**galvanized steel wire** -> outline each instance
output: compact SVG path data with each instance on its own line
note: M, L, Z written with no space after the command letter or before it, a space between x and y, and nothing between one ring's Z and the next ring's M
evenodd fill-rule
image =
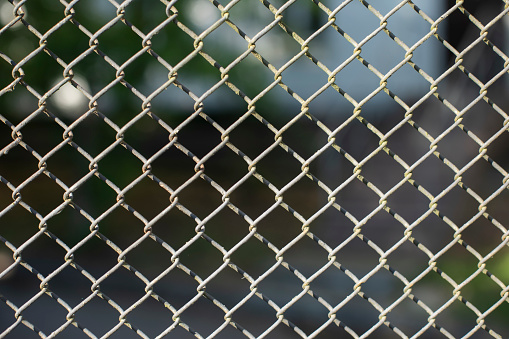
M11 131L9 141L0 147L1 172L11 164L1 159L21 148L37 161L37 170L18 183L0 172L1 186L13 197L0 213L0 239L14 260L0 273L0 280L16 270L25 270L39 280L39 289L22 301L13 301L8 292L0 291L0 299L7 307L2 317L10 319L0 338L11 338L16 328L25 327L42 338L58 337L69 327L76 327L86 338L108 337L127 327L134 337L149 338L140 325L129 320L130 313L149 299L159 301L171 322L155 338L179 336L183 330L198 338L221 338L226 328L236 328L236 337L265 338L281 326L290 328L295 337L319 338L326 329L336 328L339 333L356 338L377 336L376 331L385 328L395 337L412 338L428 335L451 338L458 337L441 315L458 300L476 321L462 337L507 337L508 333L491 327L490 315L507 306L509 294L508 280L488 270L490 259L506 250L509 240L508 219L490 214L490 202L507 195L509 177L507 165L499 163L490 156L494 143L509 132L509 117L499 99L492 99L490 88L509 71L509 59L502 48L490 40L490 30L505 19L509 10L509 3L500 1L500 12L484 24L468 11L468 1L458 1L435 20L413 1L404 0L384 14L377 10L377 1L347 0L342 2L308 1L313 10L328 17L308 36L301 36L286 23L286 12L292 6L304 6L302 1L260 1L271 20L252 36L245 33L231 12L249 0L211 1L220 18L201 32L194 30L181 19L180 1L153 1L152 5L167 16L145 32L129 21L128 16L133 0L104 2L117 13L99 29L92 29L76 19L79 1L54 1L51 5L61 13L61 19L46 30L40 30L30 21L31 0L9 1L13 17L0 31L0 40L12 29L28 31L38 40L38 46L19 59L10 58L10 51L0 50L2 70L8 69L12 77L0 92L0 98L23 88L37 101L37 108L20 120L0 113L1 122ZM144 224L143 234L128 246L119 246L102 231L101 222L122 208ZM127 307L123 307L100 288L106 279L121 270L129 271L144 287L143 296ZM176 89L193 101L193 112L175 126L153 112L152 102L169 88ZM118 85L124 86L142 107L125 124L118 124L103 111L100 99ZM254 157L249 157L230 137L247 119L254 118L273 136L273 142ZM331 70L315 56L312 44L325 30L334 30L337 36L350 44L351 56ZM117 186L114 179L102 173L101 162L118 148L124 148L141 167L141 174L125 186ZM247 58L252 56L274 77L266 87L250 96L240 89L230 73ZM286 83L285 72L298 61L308 58L328 80L306 97ZM194 171L179 185L170 184L155 174L153 164L171 150L177 150L194 162ZM131 144L127 135L136 123L148 117L167 135L167 143L148 157ZM207 224L228 209L241 217L246 234L232 247L225 246L208 235ZM256 106L275 88L281 89L301 108L278 129ZM336 16L354 2L360 3L380 25L359 41L344 31ZM145 185L148 179L168 196L166 207L150 218L129 204L126 195L138 185ZM405 56L387 72L377 69L363 54L363 49L379 34L386 34ZM343 89L338 77L353 62L361 65L378 78L380 85L359 101ZM194 235L179 247L173 246L152 227L171 211L178 211L194 222ZM390 98L404 112L398 123L384 133L364 115L364 106L378 94ZM99 276L86 270L76 253L94 239L99 239L117 254L117 263ZM206 101L220 88L226 88L245 103L242 111L230 125L223 125L208 114ZM284 185L276 185L257 167L274 150L284 151L298 162L299 173ZM74 131L91 116L98 117L114 136L109 145L95 155L74 139ZM73 69L91 55L100 57L115 74L101 89L92 91L76 81ZM245 165L240 179L230 186L221 185L207 170L207 162L222 150L231 150ZM167 81L148 93L126 81L132 65L147 56L164 68ZM266 186L274 198L260 215L245 213L231 197L253 178ZM300 225L299 233L283 246L274 245L259 226L262 221L281 208ZM61 263L49 273L40 273L24 255L41 237L48 237L66 252ZM116 25L128 27L134 34L121 39L137 39L137 51L120 65L103 50L102 35ZM332 89L350 103L348 116L333 129L325 119L317 117L309 106L322 94ZM211 125L220 135L220 141L205 154L195 155L178 136L198 118ZM52 111L48 102L66 83L75 87L88 102L88 110L69 121ZM116 202L97 215L75 201L74 195L88 182L99 179L116 195ZM311 274L304 274L287 261L285 254L306 237L327 256L326 262ZM272 265L259 275L252 275L235 262L233 254L253 239L273 253ZM131 264L127 255L146 241L172 255L164 270L153 276L143 274L143 268ZM308 119L327 140L309 155L302 155L285 142L285 136L302 119ZM63 196L62 201L47 213L36 210L24 198L23 191L40 177L47 177ZM44 53L60 65L63 76L59 82L42 91L31 84L30 74L24 71L25 65ZM175 270L192 277L196 294L181 305L173 304L157 292L158 283ZM256 49L259 41L272 31L282 32L300 51L278 67ZM89 295L79 302L65 300L52 290L52 280L66 269L75 270L89 281ZM95 333L80 322L80 311L95 299L104 299L103 306L118 312L118 322L105 333ZM74 209L89 226L87 233L73 244L65 242L47 225L65 209ZM364 184L378 199L377 207L357 218L337 199L353 181ZM206 289L208 285L226 271L233 271L248 284L248 293L238 296L237 303L228 306ZM430 30L412 45L408 45L391 30L391 20L402 8L411 9ZM302 180L313 184L326 198L326 203L308 217L288 203L288 192ZM87 164L86 174L71 184L60 178L49 163L56 153L69 148L76 150ZM209 38L220 28L226 28L245 41L243 52L224 65L204 47L216 41ZM24 129L42 117L58 127L63 139L49 151L38 154L36 145L24 139ZM177 30L193 43L194 49L176 62L166 60L152 42L155 36L171 29ZM445 71L437 76L429 75L414 59L414 53L432 40L455 58ZM285 303L278 303L269 297L261 284L278 269L286 269L301 286L301 290ZM222 257L222 263L204 276L194 272L192 267L184 264L182 258L195 243L204 240ZM321 156L331 151L354 168L338 186L331 186L310 168ZM403 173L388 191L378 187L363 171L373 159L385 152ZM334 247L326 237L314 231L317 220L329 210L340 211L350 222L350 235ZM407 66L429 85L429 90L412 103L391 90L391 77ZM322 323L308 332L290 320L287 313L308 294L328 314ZM36 318L25 317L24 312L45 295L66 312L58 327L47 333L40 329ZM365 236L365 225L375 216L385 212L402 226L398 240L384 250L376 238ZM72 60L61 59L48 42L54 34L71 28L86 36L90 44ZM413 162L407 162L394 151L390 138L407 126L427 143L428 151ZM357 121L378 140L378 145L360 158L346 151L339 135ZM460 281L440 268L439 260L452 248L460 244L478 264L475 270ZM219 80L200 95L181 76L181 70L194 59L204 60L214 68ZM456 223L441 209L440 203L450 192L459 188L476 202L477 210L466 222ZM449 43L441 28L451 15L459 13L477 29L478 37L459 50ZM200 180L218 192L213 198L217 208L200 217L178 196ZM341 259L341 252L359 238L378 258L378 262L363 275L355 274ZM495 74L482 81L464 62L465 55L482 44L504 64ZM353 287L339 302L322 297L314 282L330 268L351 279ZM414 112L433 96L440 104L443 113L454 121L439 133L429 132L416 121ZM478 153L463 165L458 165L440 150L439 143L457 131L478 146ZM426 200L425 211L414 220L408 220L391 207L391 198L403 187L410 187ZM451 74L460 71L479 92L465 107L459 107L442 92L442 85ZM410 243L428 259L427 267L415 276L407 276L393 267L389 257ZM414 177L415 170L433 158L450 173L451 181L437 194L432 193ZM254 330L243 326L235 313L254 298L258 298L272 310L272 325ZM186 321L186 312L201 299L207 300L224 320L215 330L205 333L195 330L196 324ZM453 234L438 251L428 248L413 232L434 214ZM487 195L478 193L463 181L464 174L482 162L500 175L497 189ZM15 245L4 233L8 226L1 221L19 206L32 215L33 234ZM389 304L382 303L365 291L365 283L385 270L401 288L399 297ZM482 100L499 123L489 137L476 135L463 120L472 108ZM467 229L484 218L498 235L497 245L486 253L469 245L462 236ZM343 318L341 311L360 296L378 316L370 327L360 330ZM486 308L479 307L463 292L472 281L483 276L496 285L497 300ZM437 306L429 305L414 288L433 274L453 292ZM411 332L401 328L391 318L391 312L408 301L421 311L424 324Z

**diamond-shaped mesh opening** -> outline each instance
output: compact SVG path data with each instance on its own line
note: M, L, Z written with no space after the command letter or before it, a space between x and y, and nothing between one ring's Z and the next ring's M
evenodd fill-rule
M38 170L38 160L32 156L28 151L17 145L17 146L9 150L7 154L3 155L4 159L3 160L16 164L24 164L24 166L20 166L20 168L16 168L8 166L2 169L2 177L6 179L1 181L4 183L9 182L16 187L24 182L28 178ZM12 195L12 191L11 193L8 195ZM15 188L10 188L13 190Z
M413 127L407 124L395 131L391 135L388 139L388 146L393 153L397 155L397 157L401 159L410 166L419 160L430 150L430 142ZM407 138L412 138L412 145L405 144L404 141Z
M179 62L193 51L193 39L179 29L176 23L171 22L158 34L154 35L151 41L155 52L164 60L172 66L176 66ZM138 48L142 48L142 41L141 38L136 46Z
M354 282L342 271L334 265L326 270L311 283L311 289L319 296L333 306L338 304L351 294L353 290Z
M369 246L366 242L369 240L364 237L356 237L352 239L344 241L341 245L341 250L338 254L336 260L343 266L343 268L349 272L348 276L352 279L352 274L359 279L369 272L372 268L371 265L375 266L378 262L379 258L376 251L369 247ZM362 255L353 260L351 253L359 248L362 248Z
M203 39L203 51L212 57L220 66L226 67L232 63L248 49L248 42L241 36L234 31L227 23L223 23ZM229 53L224 53L221 51L227 49ZM220 14L219 10L214 10L213 14L217 11ZM199 34L202 31L195 31ZM227 40L223 38L227 36Z
M257 236L253 236L230 256L233 263L245 272L255 279L257 278L267 271L274 263L275 252L258 239L262 237L259 235ZM257 260L253 260L254 257Z
M50 35L47 40L47 47L64 61L68 63L75 59L89 48L89 37L82 32L76 25L71 22L66 22L61 28ZM62 7L62 12L57 13L61 15L60 19L64 19L63 10L66 8ZM75 47L71 49L66 48L70 43Z
M4 208L2 212L4 216L6 225L3 229L3 238L14 246L20 246L32 236L36 231L39 223L38 219L24 208L18 204L14 206L10 205ZM17 219L22 220L16 223Z
M388 250L398 243L403 236L405 228L389 214L382 211L373 216L367 224L363 226L362 233L365 236L370 239L377 239L376 245L385 251Z
M438 259L437 263L437 267L443 272L451 279L459 284L469 277L476 271L477 267L478 261L468 250L458 243L456 243L446 252ZM457 265L457 261L461 258L462 263L461 267Z
M196 303L192 305L183 313L182 318L184 322L192 323L197 322L196 331L209 335L212 333L224 322L223 315L220 308L209 300L202 298L198 299ZM195 320L205 318L208 320L205 322Z
M304 116L297 121L286 131L284 141L290 148L303 158L307 159L313 155L313 154L327 143L327 135L316 125L314 121L310 120L307 116ZM302 138L305 134L306 138Z
M327 83L327 73L326 73L315 65L312 60L311 60L304 55L293 61L282 73L282 81L293 91L299 96L305 100L315 93L320 88ZM303 76L314 80L305 86L301 81ZM293 98L298 100L294 94Z
M504 60L499 57L492 49L481 41L475 45L472 49L468 51L464 58L464 66L472 72L481 82L485 83L489 81L493 77L504 68L503 64ZM487 66L479 66L485 63L479 63L480 58L490 60ZM486 37L491 40L493 35Z
M121 188L123 188L136 179L142 172L141 165L143 164L138 159L134 157L131 151L126 149L120 145L119 145L108 151L108 149L105 153L107 155L98 162L98 166L101 173L103 175L107 178L113 178L112 172L117 171L120 164L131 170L127 171L123 171L124 176L113 179L114 184Z
M146 34L158 24L167 18L167 13L161 10L164 8L162 4L150 5L142 1L136 0L132 1L126 9L124 18L140 31Z
M49 55L42 51L38 51L38 53L26 60L26 62L23 66L23 70L27 75L23 78L29 86L33 87L37 91L42 94L51 89L56 79L61 79L62 67ZM36 53L38 49L34 49L32 52ZM40 67L41 63L45 65L45 67Z
M499 301L501 296L500 297L501 288L491 279L487 275L480 273L472 280L464 290L462 294L478 308L481 312L485 312L493 305ZM483 299L478 297L483 294ZM495 312L494 316L499 312Z
M127 257L128 262L132 264L136 269L148 279L153 279L166 269L166 265L162 265L160 261L153 260L150 265L143 265L142 262L149 258L159 258L168 262L171 262L172 253L155 240L151 237L146 239L128 252Z
M38 299L34 301L31 305L26 311L26 316L27 320L32 322L36 326L44 333L46 332L50 333L60 327L64 321L61 322L56 319L64 318L67 313L66 309L59 305L55 299L46 294L42 294ZM50 314L56 315L57 313L60 317L55 317ZM41 309L45 310L46 308L47 312L41 312Z
M363 56L370 65L383 74L385 74L396 67L405 57L405 50L398 46L388 35L383 32L381 32L374 36L364 47L363 45L361 56ZM383 57L376 58L371 56L377 55L376 50L378 45L384 45L386 49L384 52Z
M25 2L15 14L16 2L0 5L0 88L0 290L0 337L99 337L283 337L496 337L507 337L507 175L506 53L504 3L402 1L218 1L158 2L144 1L73 3L32 1Z
M311 231L314 235L313 240L323 249L328 251L327 246L333 249L347 239L352 233L353 223L342 213L348 213L343 210L339 212L337 205L333 205L314 219L311 225Z
M308 171L314 175L330 189L334 189L346 181L352 176L352 171L354 167L337 149L337 146L329 146L309 165L310 170ZM343 145L340 141L339 145Z
M404 219L408 224L412 224L417 221L419 217L420 217L429 210L429 199L419 191L411 184L407 182L401 186L387 198L387 204L395 214L396 213Z
M383 192L386 192L398 184L404 177L404 169L395 161L383 151L380 151L369 160L363 168L362 174L370 183L374 185ZM388 172L384 173L379 169L382 168Z
M101 238L97 236L91 238L74 252L74 257L76 261L84 271L79 272L84 275L88 272L93 278L97 279L110 270L115 265L118 263L118 253L116 252L104 242L104 236ZM91 287L92 283L88 283L89 287Z
M129 204L132 207L139 213L149 220L155 217L165 209L168 205L167 201L169 193L160 187L158 183L149 179L142 179L139 184L133 187L126 195L126 200ZM142 196L152 195L158 203L148 206L143 202Z
M90 221L83 217L77 210L70 206L66 206L56 215L51 218L46 222L49 232L50 232L62 242L66 244L70 247L77 245L84 237L90 233L89 226L90 228Z
M153 298L149 298L136 307L133 311L129 313L127 317L128 321L136 326L147 335L151 337L159 335L162 332L173 323L172 319L169 317L171 314L163 305ZM155 312L166 315L166 317L159 317L158 319L154 319L148 320L146 316L148 314Z
M110 239L111 243L108 243L112 250L121 251L125 249L138 239L143 233L144 224L137 217L135 214L121 206L111 211L107 211L105 217L101 220L99 230L102 235ZM122 226L128 225L131 233L131 237L122 237Z
M430 154L413 172L414 186L419 185L418 189L421 188L421 192L431 200L432 198L437 196L441 191L446 189L451 184L454 182L454 172L449 168L439 159L434 154ZM431 170L435 171L433 180L428 174ZM431 168L427 171L425 170ZM428 195L431 194L431 197Z
M204 236L197 239L184 250L184 255L181 260L182 264L189 266L190 269L203 280L205 279L217 269L222 263L223 254L215 247L210 238ZM206 263L200 262L196 259L204 255L206 255L210 260Z
M346 92L347 98L350 103L355 106L355 103L349 98L353 98L357 103L363 100L379 87L380 82L380 78L369 70L360 60L354 59L343 68L336 76L336 83L341 90L342 91ZM352 79L356 79L352 81L345 79ZM353 76L357 73L357 77Z
M21 130L23 137L23 141L25 142L42 157L54 149L58 147L63 140L62 135L64 131L55 121L42 113L41 113ZM39 141L41 133L45 133L49 133L48 137Z
M443 103L442 111L447 115L456 115L476 99L479 95L482 84L475 74L470 72L474 71L469 69L467 75L458 68L455 68L453 72L444 80L444 82L438 85L438 91L442 97L447 94L447 102L440 98L439 101ZM455 87L445 86L449 81L457 84Z
M398 93L398 88L390 84L387 88L392 92L389 95L382 90L375 95L367 102L363 106L361 116L366 119L369 124L373 125L379 132L384 133L389 131L400 121L396 121L405 113L404 109L391 98Z
M258 232L265 238L278 248L283 248L288 243L301 233L302 223L290 213L282 207L280 205L258 223ZM286 224L287 225L284 230L276 225Z
M32 114L37 108L37 100L23 87L17 87L15 91L1 97L4 110L5 120L1 121L11 129L4 138L10 142L12 142L12 134L14 126ZM36 116L33 120L38 120ZM8 135L11 139L11 140L8 139Z
M496 133L497 133L500 127L503 123L503 117L497 114L492 108L485 100L481 100L472 107L467 113L463 115L463 122L466 127L482 140L487 140ZM489 120L493 123L487 123L487 119L484 118L484 116L489 116Z
M279 190L289 183L294 178L302 172L296 165L301 165L295 152L287 151L282 147L276 147L257 164L257 171L269 182Z
M120 21L112 22L113 20L109 22L114 25L97 37L101 52L106 55L107 61L112 67L115 63L120 66L126 62L141 49L141 45L142 39L131 29ZM128 38L120 40L114 38L120 34L130 37Z
M492 251L496 249L499 243L501 236L501 232L492 224L484 217L480 217L480 218L476 220L463 231L462 232L462 238L473 248L477 251L483 256L487 255ZM498 251L504 252L503 248Z
M47 234L40 234L36 239L31 239L23 244L27 247L21 253L22 259L30 266L22 269L29 269L34 279L36 278L42 281L41 275L45 277L53 272L62 265L63 261L61 257L65 255L65 251L55 240L50 238ZM41 248L51 249L52 255L48 257L44 260L38 257L37 254ZM38 285L41 284L39 280Z
M420 273L426 269L430 258L417 246L415 239L410 239L398 244L397 249L390 253L387 260L391 268L404 276L409 281L411 281L417 277Z
M305 333L312 333L325 322L329 319L327 317L328 309L319 304L317 300L308 294L306 294L295 303L287 312L287 319L294 324ZM311 310L312 310L312 316L304 316L297 310L305 308Z
M83 208L86 214L81 213L83 217L88 219L87 214L95 218L107 211L111 205L115 204L118 195L107 183L95 176L93 176L80 184L75 191L71 192L73 201L75 203L80 207ZM88 197L96 195L100 196L100 199L92 200Z
M53 292L68 303L72 307L79 304L84 299L88 297L91 293L90 289L91 283L89 279L81 274L77 270L70 266L67 266L53 278L49 286L52 292ZM61 263L62 267L65 263Z
M169 71L162 65L157 63L153 56L152 56L147 53L143 53L130 61L123 69L125 75L123 80L127 82L132 86L140 91L143 95L147 96L165 83L169 79L167 78L153 79L149 82L146 81L147 73L147 68L150 66L156 69L151 69L152 72L156 72L163 75Z
M455 223L459 227L464 224L477 214L476 208L479 206L478 202L470 196L469 196L467 192L461 188L455 185L438 203L438 208L443 215L446 216ZM466 212L465 209L466 209L472 212Z
M301 274L305 277L310 277L327 263L327 252L319 246L316 246L316 241L307 236L298 241L292 248L285 252L285 260L297 270ZM318 258L312 262L308 258L312 256ZM310 255L303 255L303 253L307 253Z
M157 152L169 144L169 139L168 137L170 132L167 130L168 126L162 126L157 122L161 121L150 112L145 114L125 131L124 135L124 139L128 144L145 158L148 159L157 154ZM146 130L150 131L150 135L146 135L145 137L141 137L139 133L140 130Z
M418 332L423 328L429 324L426 319L429 315L425 310L417 305L415 301L410 298L410 297L401 301L389 315L388 318L389 321L406 335L409 336L414 335ZM424 338L430 338L433 336L425 334L421 336Z
M421 70L434 79L436 79L441 76L444 70L443 67L438 67L429 57L430 53L429 52L431 49L433 55L437 58L441 60L446 61L450 56L452 59L450 52L446 49L442 43L432 36L426 40L416 48L413 52L412 60L417 66L416 73L421 77ZM424 78L421 83L426 79L428 85L430 80L431 79L425 78ZM438 31L441 32L441 25L439 25ZM430 90L430 85L425 89ZM415 80L416 82L419 80ZM424 84L423 87L424 90Z
M225 207L206 224L206 234L222 245L227 250L232 248L248 234L249 230L248 231L249 226L244 219L229 208Z
M431 313L435 311L441 307L451 298L453 289L449 283L440 276L437 272L442 272L435 269L419 279L418 281L412 288L413 301L427 312L431 311Z
M359 42L372 32L379 26L379 22L375 16L360 2L349 2L336 16L338 22L338 26L356 41ZM350 16L354 16L360 19L356 22L345 19ZM329 8L334 9L336 5L329 4ZM359 23L362 22L362 25Z
M159 273L158 280L154 287L154 291L162 298L168 302L170 309L178 309L184 306L187 302L195 296L197 292L196 288L199 283L195 280L197 276L188 274L190 269L181 266L176 266L168 272L163 271ZM180 284L182 288L176 289Z
M426 105L419 103L419 100L428 94L430 90L430 83L428 79L422 75L422 72L427 75L433 76L432 74L440 72L443 70L436 70L436 65L426 65L426 63L420 60L419 55L421 55L420 50L428 48L427 46L422 45L413 52L418 56L412 61L418 64L420 68L416 70L416 69L407 63L403 65L393 74L387 79L388 84L387 87L391 92L388 97L397 111L403 110L408 111L406 106L411 107L414 105ZM407 86L409 79L413 83L412 87L409 91ZM428 57L423 53L425 55L422 59L429 61ZM392 97L397 96L397 98Z
M281 307L292 300L295 295L299 294L302 290L301 286L302 282L294 273L281 265L279 265L270 275L259 284L260 291L269 298L277 305ZM283 290L278 286L284 286Z
M34 210L43 215L50 213L55 207L59 205L62 201L63 190L58 189L56 184L49 178L43 174L42 174L35 178L21 191L24 202L31 206ZM40 194L45 191L52 192L45 194L45 199L40 199Z
M456 300L448 307L437 317L437 321L443 323L447 321L451 324L448 326L444 326L442 327L452 335L456 337L459 336L464 336L476 326L476 314L465 305L466 299L459 299L461 300ZM484 329L479 329L478 331L479 335L483 335ZM455 313L459 313L457 316L451 316ZM465 324L461 327L460 324Z
M228 80L236 84L241 91L250 97L254 98L264 91L273 81L274 74L268 69L254 56L250 54L237 64L232 69L228 74ZM289 83L289 87L293 87ZM271 101L275 101L273 97Z
M65 60L68 62L77 62L73 69L73 79L77 82L92 96L96 94L116 78L116 72L115 68L109 66L102 56L92 52L80 59L85 52L86 48L88 48L88 41L87 44L80 53L84 53L73 60ZM101 104L103 104L102 95L97 101ZM99 105L100 110L105 109L105 105ZM115 87L109 91L115 92ZM105 97L109 97L106 93ZM63 78L58 79L62 80Z
M125 310L142 297L145 293L140 287L145 288L144 283L134 275L135 274L124 267L120 267L104 276L105 280L101 285L101 292L108 296L111 299L120 307ZM127 282L124 289L117 288L122 281ZM112 307L117 308L113 303Z
M9 58L15 62L18 62L31 53L38 45L38 39L34 35L29 32L24 30L15 29L11 29L5 31L5 36L12 36L10 37L19 36L14 43L14 39L11 40L7 39L2 41L2 47L4 48L4 52ZM4 59L1 64L3 65L2 68L8 68L11 70L13 65L8 58L7 60ZM13 81L12 77L5 77L2 81L2 85L6 81ZM4 61L9 61L9 64L8 64ZM24 24L18 23L20 25Z
M350 123L347 127L341 130L336 135L337 145L350 155L346 160L352 163L355 161L360 162L379 146L380 139L371 131L366 128L366 126L356 119Z
M250 37L255 35L261 30L271 23L274 19L270 11L262 4L262 3L258 2L247 5L247 7L237 6L233 6L230 12L230 20L233 22L243 31ZM245 12L247 8L248 12Z
M24 19L36 28L40 32L45 33L59 21L64 18L61 11L63 7L56 3L51 4L41 1L35 1L32 7L26 9L26 15Z
M454 230L439 217L433 213L413 228L412 236L418 243L422 244L427 250L431 252L431 256L437 253L453 240Z
M233 314L233 320L239 322L241 326L242 326L253 335L259 335L264 332L259 330L261 329L256 325L259 322L264 324L265 328L269 328L274 322L274 317L275 313L274 309L261 299L256 295L252 297L248 301ZM252 314L250 310L256 311L256 320L252 319Z
M221 12L211 3L207 1L199 1L186 3L185 5L181 5L182 10L185 15L186 24L192 29L196 32L202 32L216 22L220 17ZM201 13L198 16L193 14L199 12Z
M399 8L396 12L389 17L387 29L406 45L410 47L417 43L420 39L424 37L431 25L420 16L409 4L405 4L404 6ZM386 15L400 4L395 1L389 1L385 2L381 1L375 1L373 4L382 15ZM428 16L432 16L439 11L435 8L431 8L431 11L421 6L426 6L425 2L416 1L415 4L421 8ZM408 30L403 28L408 27Z
M178 195L178 201L187 208L195 215L199 217L202 220L219 207L222 203L215 200L221 197L218 191L212 186L204 180L198 178L189 183L187 183L181 186L182 190Z
M152 167L152 173L163 183L174 190L183 184L195 174L194 169L196 163L175 147L173 145L165 152L151 163ZM175 167L179 168L174 170Z
M316 183L307 178L303 178L288 189L283 196L284 202L299 213L303 218L307 219L314 215L319 215L321 207L327 203L327 195L318 187Z
M38 289L40 282L37 277L24 267L19 264L14 267L14 268L9 275L5 276L0 283L6 294L8 290L16 292L12 285L13 283L29 290ZM1 309L6 310L6 314L11 314L8 312L12 312L12 320L9 316L4 320L15 321L14 314L15 311L12 310L13 303L17 307L21 306L27 300L25 295L18 293L14 293L12 298L9 297L10 303L6 300L2 299L2 305L6 307ZM5 248L2 244L2 255L5 253L10 259L12 256L7 249L4 253L3 249ZM8 264L10 264L14 261L9 259Z
M153 337L157 336L173 323L170 312L164 309L161 303L152 298L149 298L130 312L127 317L128 321L148 336ZM128 336L132 335L132 331L127 328L125 332L120 330L115 333L117 335L122 335ZM155 312L160 313L161 316L154 318L147 317L146 315Z
M378 319L379 313L369 302L365 294L361 292L354 296L349 302L336 313L338 318L352 331L358 335L361 335L369 330L373 326L377 323ZM364 318L362 321L352 316L355 312L363 312Z
M93 34L106 24L111 20L115 18L116 14L116 10L115 6L111 3L107 2L100 2L94 3L94 6L87 6L86 4L78 2L72 7L75 11L74 15L74 19L84 26L88 30ZM65 9L62 7L62 11ZM98 9L97 11L94 9Z
M352 181L336 196L338 204L345 210L360 220L371 213L378 205L379 196L364 183L357 178Z

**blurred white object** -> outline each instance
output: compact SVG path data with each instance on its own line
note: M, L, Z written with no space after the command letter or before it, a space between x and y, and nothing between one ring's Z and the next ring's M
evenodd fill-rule
M4 26L11 22L15 17L14 14L14 5L9 2L6 1L0 5L0 26ZM24 26L23 25L20 20L10 27L13 29L18 29ZM26 16L26 8L22 5L21 9Z
M50 101L68 118L77 118L87 111L88 103L89 102L85 95L77 89L69 82L68 82L50 97ZM86 91L90 94L90 90L88 82L85 78L79 75L75 74L72 79L79 84ZM53 84L55 85L62 79L59 79Z

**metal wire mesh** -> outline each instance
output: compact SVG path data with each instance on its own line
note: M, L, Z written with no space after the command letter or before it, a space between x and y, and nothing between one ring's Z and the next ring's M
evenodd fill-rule
M0 32L1 77L0 188L0 338L62 337L221 338L433 337L507 337L509 312L507 211L509 178L507 152L509 124L506 78L509 65L504 39L508 1L442 3L437 16L428 1L228 1L16 1L8 0L0 6L2 25ZM411 23L425 27L414 42L404 38ZM402 31L396 27L404 12L408 19ZM348 87L360 79L361 90Z

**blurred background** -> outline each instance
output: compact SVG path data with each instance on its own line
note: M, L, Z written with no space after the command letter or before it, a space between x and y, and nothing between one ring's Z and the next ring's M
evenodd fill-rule
M407 240L387 257L387 264L362 284L362 291L337 311L338 326L330 324L317 338L350 338L349 329L360 336L378 323L380 313L404 294L405 280L412 281L428 269L430 259L454 241L455 231L463 226L461 239L438 257L436 268L415 281L411 295L389 312L386 319L409 338L426 326L431 313L448 304L436 317L436 326L423 331L421 338L462 337L474 328L483 312L487 329L476 332L474 338L509 336L509 307L502 288L509 283L509 255L503 235L507 227L508 186L503 180L509 170L507 120L507 57L509 24L502 0L467 1L439 23L437 32L414 50L412 59L386 80L390 94L381 91L362 104L360 119L353 119L335 135L338 148L329 147L309 163L313 180L305 176L282 193L284 205L272 209L278 192L300 174L303 163L328 143L328 135L350 119L356 106L380 86L381 78L405 59L404 45L411 47L432 30L430 24L456 5L454 1L414 1L403 6L386 20L392 37L382 30L361 47L362 60L354 59L336 75L336 83L308 103L309 112L288 125L302 111L302 104L328 82L328 75L354 54L354 46L380 27L380 19L400 3L392 0L352 1L346 1L334 19L339 31L330 25L308 43L313 60L305 55L288 64L300 52L302 43L325 25L339 1L265 1L243 0L238 2L194 0L176 2L170 10L166 1L127 1L125 8L115 1L85 0L76 2L31 0L21 3L2 0L0 7L0 177L0 316L0 331L7 338L34 338L52 333L66 322L67 308L48 293L31 300L40 290L41 281L51 275L48 288L72 309L91 295L92 280L101 278L100 290L111 302L96 296L75 312L75 321L99 338L119 324L119 308L126 310L143 297L148 283L170 267L176 250L181 264L191 271L175 268L154 285L154 292L178 310L196 295L199 282L208 278L223 264L223 256L250 233L250 223L271 209L256 225L259 238L251 237L231 254L231 262L255 280L276 264L276 253L301 235L303 222L316 215L309 226L315 238L304 236L284 252L284 262L258 284L265 301L255 295L235 312L232 318L256 338L277 321L274 303L281 308L302 291L302 282L327 264L330 251L352 236L354 226L379 206L380 197L404 179L405 168L382 149L363 165L361 174L336 194L336 206L326 209L329 193L351 178L356 165L375 151L381 142L375 131L385 135L404 119L406 110L398 101L412 107L429 93L432 81L442 77L436 93L425 98L412 112L412 120L389 135L386 146L410 167L429 151L431 142L456 122L454 109L466 111L460 124L438 141L436 152L413 170L414 185L408 181L387 198L388 210L380 210L363 225L361 233L335 254L338 265L329 267L309 285L317 298L307 294L284 312L285 320L266 337L294 338L312 333L328 320L323 300L335 307L353 293L355 283L379 265L380 256L404 237L405 227L397 218L411 224L429 211L430 200L422 189L436 197L456 180L452 168L461 169L479 155L480 145L496 136L488 145L486 155L462 173L462 185L456 185L438 200L437 213L431 213L412 230L413 241ZM224 306L230 310L250 292L250 280L228 266L206 284L206 292L215 299L200 298L180 315L184 325L167 334L167 338L207 337L224 323ZM172 312L156 299L150 297L125 316L142 334L122 325L110 338L156 337L173 323ZM208 59L198 54L178 67L177 82L168 85L170 70L195 51L196 37L220 20L223 7L229 7L228 20L201 40ZM277 24L257 41L253 52L236 64L235 60L250 48L247 42L272 22L279 8L286 31ZM241 183L229 196L234 208L216 209L223 204L222 195L249 174L247 159L255 159L270 149L256 164L256 174ZM57 338L85 338L88 333L70 324ZM175 13L179 15L150 38L150 48L143 53L144 37ZM36 332L23 324L9 330L16 321L15 310L25 305L22 318L38 328ZM400 333L382 324L371 337L394 338ZM228 325L217 338L239 338L245 335ZM232 146L213 151L222 141L223 132L240 121L227 135ZM196 235L198 220L206 220L204 236L188 243ZM73 261L80 267L64 266L67 251L75 246ZM461 298L450 302L456 286L474 276L461 290ZM195 178L197 162L206 157L204 176ZM144 235L148 223L158 240L149 237L132 247ZM123 251L128 265L111 272ZM280 129L285 147L270 147ZM17 4L23 12L23 22L12 23ZM483 84L489 83L487 99L477 100ZM279 69L284 86L275 85L259 98L273 83ZM256 98L256 114L248 114L248 101ZM479 199L488 201L486 213L479 216ZM100 233L86 240L95 219ZM457 62L455 52L464 52L461 67L450 68ZM485 40L474 43L482 33L479 25L487 26ZM221 84L221 71L228 67L228 82ZM182 208L170 207L174 191ZM59 85L69 74L71 68L73 84ZM170 143L173 131L177 131L179 147ZM164 87L150 102L149 112L143 102ZM487 271L476 273L484 256ZM12 265L18 253L26 265ZM144 164L157 154L150 163L150 175L146 175ZM66 186L72 191L72 202L67 204ZM48 231L34 237L44 222ZM70 129L73 143L65 141ZM99 174L89 176L95 165ZM124 143L115 142L122 133Z

